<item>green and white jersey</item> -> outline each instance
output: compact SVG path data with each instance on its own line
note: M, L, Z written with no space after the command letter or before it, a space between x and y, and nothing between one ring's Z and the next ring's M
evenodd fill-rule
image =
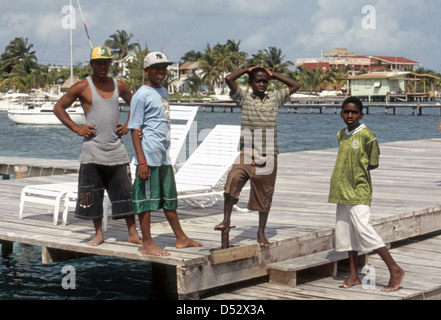
M369 170L378 167L380 151L377 139L374 133L363 124L351 132L346 129L342 129L337 135L339 146L338 154L330 184L329 202L334 203L357 205L359 204L370 206L372 201L372 184Z

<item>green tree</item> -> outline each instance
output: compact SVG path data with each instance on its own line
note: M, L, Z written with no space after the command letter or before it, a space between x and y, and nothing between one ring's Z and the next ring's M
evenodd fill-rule
M309 71L302 67L301 67L299 68L298 69L298 79L301 85L301 89L308 91L311 95L313 91L314 92L317 93L321 91L323 83L323 76L321 71L319 68L310 70Z
M222 83L223 92L225 88L224 76L229 73L235 71L245 63L247 55L239 50L240 41L238 42L229 39L226 44L217 43L212 49L208 43L203 55L201 57L199 61L199 67L202 73L203 84L207 85L208 87L209 94L213 93L213 86Z
M190 62L197 62L201 58L203 54L199 51L196 52L195 50L191 50L187 52L186 52L184 56L182 57L181 58L181 63Z
M201 70L201 74L202 84L208 85L208 94L212 93L213 84L214 85L219 82L222 73L221 68L218 63L216 59L216 54L215 50L211 48L208 43L204 53L199 61L199 69Z
M26 93L30 93L32 88L36 88L35 78L35 70L34 70L29 73L25 73L19 74L14 75L10 80L9 86L16 89L19 92Z
M237 42L234 40L229 39L226 43L227 46L230 51L234 52L242 57L243 61L245 62L248 56L248 55L246 52L240 51L240 45L241 41L240 40Z
M253 55L251 59L248 61L248 65L260 65L276 73L285 75L289 74L289 67L294 66L294 63L290 61L285 61L285 55L283 55L282 50L275 47L269 47L269 49L259 50L257 54Z
M124 58L132 51L138 46L138 43L130 43L132 37L134 37L132 33L128 34L125 30L117 30L117 32L109 36L109 39L105 40L105 45L112 49L112 52L116 59L120 60Z
M131 39L134 35L132 33L128 34L125 30L117 30L117 32L109 36L110 38L105 41L105 45L112 49L112 53L116 60L119 61L123 60L124 58L138 46L138 43L130 43ZM123 65L120 63L116 63L114 67L113 73L118 73L118 74L122 73Z
M145 56L150 52L146 43L143 49L139 43L138 43L133 52L135 57L133 61L129 62L127 66L128 72L128 78L124 80L132 91L135 91L145 83L145 74L143 65Z
M190 101L191 99L191 95L194 95L199 96L200 94L200 89L204 81L203 81L201 77L196 74L192 74L185 82L187 83L189 89L190 97Z
M327 81L326 89L333 89L337 91L340 91L347 82L346 77L347 77L347 73L341 68L331 68L327 73L324 78L324 80Z
M6 46L5 51L0 57L0 70L9 73L13 72L15 70L16 72L20 71L24 71L26 73L30 73L32 69L37 69L37 58L34 51L32 49L34 44L28 44L28 38L17 37L13 40Z
M246 60L243 55L240 54L238 45L233 41L229 40L229 43L224 45L218 44L215 47L213 52L216 63L221 73L224 77L225 75L236 70L245 63ZM225 89L225 82L222 76L222 84L223 92Z

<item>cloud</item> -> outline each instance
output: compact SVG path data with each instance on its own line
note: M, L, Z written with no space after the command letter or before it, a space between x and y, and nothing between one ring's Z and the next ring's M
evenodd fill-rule
M422 24L426 20L430 20L429 16L434 14L433 19L437 15L432 12L436 9L439 13L440 6L432 1L420 0L407 0L401 1L381 0L371 1L368 8L365 0L318 0L318 9L310 18L312 26L305 34L298 34L296 41L297 46L309 46L317 50L322 49L327 51L337 47L344 47L360 55L367 54L406 56L411 59L417 59L422 58L421 50L425 45L421 41L427 37L427 31ZM433 41L437 40L439 49L439 36L432 34L429 38ZM366 24L375 24L374 29L366 28ZM373 20L368 16L373 14Z
M288 60L320 56L320 50L328 51L336 47L344 47L358 54L400 55L422 62L439 70L440 60L437 53L441 51L439 14L441 7L440 1L424 0L318 0L313 1L299 0L292 1L280 0L191 0L129 1L118 3L101 0L87 1L82 0L81 5L93 45L100 45L119 29L133 34L132 42L139 41L143 47L146 42L150 50L164 50L172 60L177 61L189 50L203 51L207 44L225 43L228 39L241 41L241 50L251 54L271 46L280 47ZM68 48L69 42L68 32L61 27L62 7L67 4L67 0L49 0L42 2L22 0L3 4L0 14L0 51L16 36L28 37L36 50L39 62L66 64L69 60ZM87 61L90 51L88 40L81 21L80 13L77 9L76 15L77 28L74 32L74 59L76 63ZM375 9L377 27L373 30L365 30L362 26L364 15L361 8L371 4ZM77 3L73 0L73 5L77 8Z

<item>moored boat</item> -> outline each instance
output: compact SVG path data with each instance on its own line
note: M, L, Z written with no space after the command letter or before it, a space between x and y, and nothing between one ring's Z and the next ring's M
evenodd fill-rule
M0 111L7 111L13 109L24 109L25 107L25 103L29 101L31 95L19 93L14 93L12 94L8 94L4 96L0 99Z
M12 121L18 124L48 125L62 125L61 121L57 118L53 111L53 105L43 105L40 107L30 107L26 109L22 110L8 110L8 118ZM74 107L69 108L66 110L70 116L72 120L78 124L85 124L85 119L84 112L81 107Z

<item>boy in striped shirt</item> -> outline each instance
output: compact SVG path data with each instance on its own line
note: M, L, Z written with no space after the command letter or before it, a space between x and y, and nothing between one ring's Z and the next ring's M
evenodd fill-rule
M245 184L250 180L250 195L247 209L259 212L259 222L257 234L257 241L261 247L269 247L270 243L266 237L265 230L272 202L277 173L277 157L279 152L277 138L277 128L278 110L285 102L289 101L291 95L300 88L300 84L293 79L278 74L259 66L255 66L233 72L225 78L227 84L230 89L230 96L241 109L242 114L241 125L241 141L240 145L241 153L229 173L225 184L224 201L224 219L219 225L215 226L215 230L229 230L233 206L239 201L240 194ZM252 93L242 89L235 81L247 73L249 77L248 83L252 89ZM277 91L267 92L269 81L273 79L282 82L287 87Z
M337 137L339 148L337 158L331 180L329 198L329 202L337 204L335 235L335 250L340 252L349 251L350 274L346 281L340 284L340 288L348 288L361 283L357 271L357 262L358 252L366 253L375 250L386 264L390 273L390 279L388 285L381 290L390 292L398 290L405 273L396 263L385 246L383 241L370 224L370 207L372 200L372 185L370 171L378 167L380 151L375 134L359 121L363 118L363 104L358 98L350 97L343 102L341 116L347 127L338 132Z

